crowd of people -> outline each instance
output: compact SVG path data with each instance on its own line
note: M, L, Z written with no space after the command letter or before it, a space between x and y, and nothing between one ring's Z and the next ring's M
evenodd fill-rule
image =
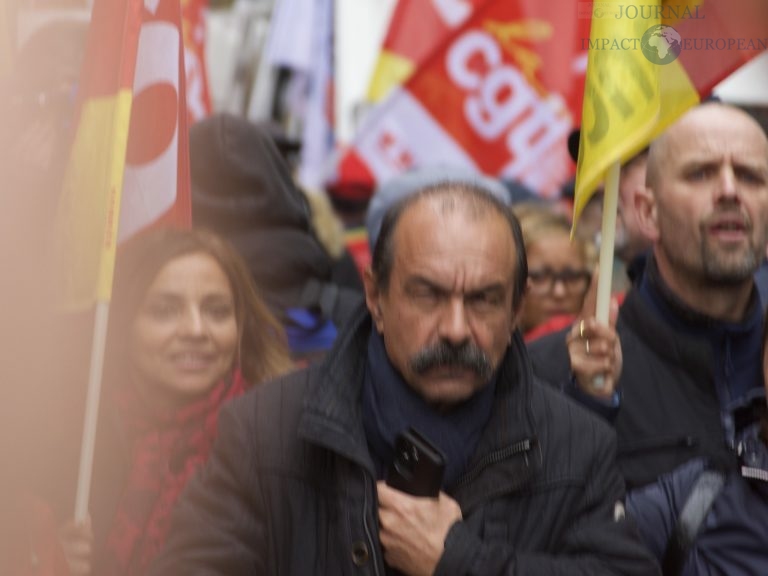
M27 142L43 129L18 118L3 119L9 154L3 154L6 185L27 195L3 207L3 266L14 282L2 304L14 320L3 327L3 417L2 460L10 465L0 484L0 574L89 576L204 574L424 574L755 575L768 573L768 350L762 275L768 244L768 136L754 119L734 106L710 101L689 111L621 169L616 257L626 281L616 288L607 325L595 320L597 240L593 231L578 228L572 240L567 197L551 202L512 183L446 166L425 167L379 183L366 212L371 266L359 270L343 242L343 226L326 195L298 187L270 126L217 113L191 129L192 229L146 228L119 248L109 325L88 518L74 520L72 501L88 359L90 314L65 315L50 311L48 235L37 235L23 222L33 212L41 223L41 198L52 198L62 173L58 162L30 171ZM434 472L435 493L425 497L389 485L395 474L414 484ZM423 442L403 448L404 433L412 429ZM64 138L50 140L51 158L65 150Z

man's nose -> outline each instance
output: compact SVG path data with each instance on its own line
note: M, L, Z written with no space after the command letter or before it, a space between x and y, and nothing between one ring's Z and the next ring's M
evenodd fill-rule
M442 315L439 328L440 337L447 341L457 345L466 342L470 336L470 329L463 298L457 296L450 299Z
M726 164L721 168L718 180L717 193L718 199L733 199L738 197L738 189L737 180L733 168L730 164Z

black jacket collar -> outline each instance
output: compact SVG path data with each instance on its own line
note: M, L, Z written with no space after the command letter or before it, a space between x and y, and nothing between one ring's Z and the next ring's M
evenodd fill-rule
M671 364L683 366L695 383L708 391L715 392L711 387L714 371L714 359L710 335L721 332L760 338L762 315L760 301L754 289L747 314L742 324L730 324L719 321L692 310L676 297L660 276L653 256L649 255L641 282L649 282L649 288L662 303L663 310L659 310L659 306L649 301L648 290L638 285L629 291L621 307L617 327L621 334L627 327L649 348L659 357Z
M496 494L518 488L529 481L539 464L538 450L531 401L533 378L529 358L519 331L515 331L512 342L500 366L494 409L490 420L466 471L458 481L453 491L465 509ZM370 316L362 306L356 318L339 336L336 343L318 369L310 371L310 381L299 426L299 435L307 441L323 446L358 463L374 475L374 469L368 450L362 423L361 392L364 379L367 340L372 324Z
M654 256L650 254L645 265L643 277L640 281L640 290L650 299L663 315L685 329L698 332L702 330L716 330L725 328L734 331L748 330L753 328L755 322L760 323L762 319L761 305L758 293L754 285L750 297L744 319L739 323L730 323L721 321L694 310L686 304L675 294L662 277Z

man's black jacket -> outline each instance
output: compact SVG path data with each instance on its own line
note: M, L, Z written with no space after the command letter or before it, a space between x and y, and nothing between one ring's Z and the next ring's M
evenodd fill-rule
M716 372L713 347L704 332L713 330L713 321L701 324L699 331L675 329L652 308L638 288L632 288L620 309L617 323L623 354L623 367L618 386L621 394L620 406L613 420L618 439L617 462L629 490L648 484L695 457L723 458L729 453L717 391ZM570 386L570 362L565 342L566 332L561 331L544 337L528 345L533 369L537 377L563 388ZM722 332L721 354L760 337L761 311L757 300L743 329L716 328ZM760 390L762 383L755 380L754 387ZM761 360L755 354L755 367Z
M225 409L220 421L220 435L204 472L190 483L177 508L165 552L149 573L153 575L333 575L386 573L378 536L376 484L361 421L360 395L371 319L367 314L341 336L323 364L257 388ZM465 474L448 492L460 504L464 519L450 529L436 574L455 575L648 575L659 573L653 560L637 539L633 527L622 519L615 520L616 503L624 497L623 483L615 466L615 437L611 428L552 389L534 382L522 339L517 333L500 369L494 411Z

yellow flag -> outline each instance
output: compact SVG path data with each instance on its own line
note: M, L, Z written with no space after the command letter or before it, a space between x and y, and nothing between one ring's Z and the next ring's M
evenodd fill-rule
M62 282L62 308L69 310L85 309L97 300L106 301L110 299L116 252L117 229L133 94L126 88L113 96L90 99L84 103L59 206L59 232L58 255L59 277Z
M80 108L68 165L59 202L57 218L57 271L61 285L59 306L66 310L83 310L99 301L109 301L111 293L126 155L133 102L133 89L143 2L139 0L111 0L94 4L87 47L79 85Z
M681 49L680 37L673 28L662 23L662 0L643 0L642 4L618 0L594 3L590 38L574 203L574 229L582 211L597 187L604 179L608 168L616 161L624 162L634 156L687 109L699 102L699 95L677 58Z

